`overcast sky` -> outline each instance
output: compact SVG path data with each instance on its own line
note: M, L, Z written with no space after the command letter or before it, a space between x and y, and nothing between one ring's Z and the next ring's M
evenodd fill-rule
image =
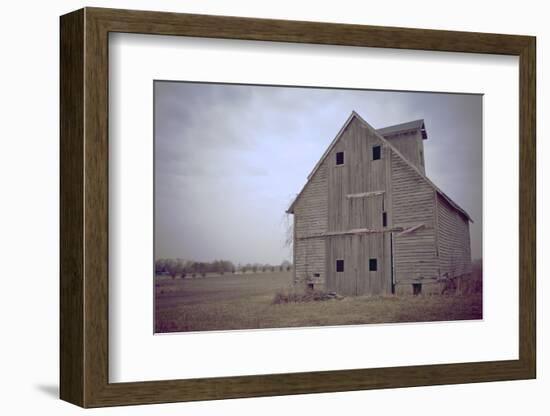
M424 141L426 174L441 189L468 212L475 222L470 225L473 258L481 258L482 211L482 96L476 95L422 93L211 84L156 81L155 86L155 258L176 257L200 261L227 259L237 263L266 263L277 264L286 259L291 260L291 250L285 246L285 211L306 181L307 176L353 110L374 127L378 128L418 119L424 119L429 139Z

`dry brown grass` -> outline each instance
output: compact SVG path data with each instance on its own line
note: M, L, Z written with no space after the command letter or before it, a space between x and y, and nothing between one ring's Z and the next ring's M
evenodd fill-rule
M285 290L280 290L275 293L272 303L275 304L298 303L320 301L325 301L335 299L340 300L343 298L334 294L318 290L312 290L300 291L293 289L283 289Z
M482 318L482 300L481 293L423 296L347 297L343 299L328 299L327 293L315 291L302 293L287 289L291 274L275 272L252 275L230 275L200 279L162 279L156 282L156 332L172 332L301 327L413 322L469 320Z

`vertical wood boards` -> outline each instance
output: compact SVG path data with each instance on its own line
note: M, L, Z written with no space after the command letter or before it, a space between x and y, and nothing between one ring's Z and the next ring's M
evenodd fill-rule
M328 232L346 231L351 229L364 228L382 230L382 214L387 204L387 151L382 148L382 157L378 160L373 160L373 146L383 146L382 142L376 134L361 123L358 119L354 119L348 126L326 159L328 172ZM338 236L327 237L325 246L327 255L326 267L327 279L326 288L345 295L355 295L388 293L391 286L389 270L386 255L387 238L383 232L370 234ZM346 198L351 194L360 194L384 190L384 193L358 198ZM335 165L336 152L344 152L344 165ZM369 271L369 259L377 259L377 271ZM344 272L336 272L336 260L344 260Z
M327 279L326 286L327 290L334 291L340 294L349 296L362 295L377 295L389 293L391 289L390 275L385 260L385 241L382 234L361 234L355 235L332 236L326 240L327 248ZM369 271L369 259L377 259L377 271ZM336 272L336 260L344 260L344 272Z
M358 120L354 119L343 133L341 137L327 157L325 162L328 166L328 231L332 232L348 230L353 228L357 225L373 224L378 221L374 207L380 204L381 197L347 198L346 195L377 191L386 191L386 172L384 159L372 160L372 147L383 144L379 138ZM337 152L344 152L345 161L344 165L335 165L335 158Z

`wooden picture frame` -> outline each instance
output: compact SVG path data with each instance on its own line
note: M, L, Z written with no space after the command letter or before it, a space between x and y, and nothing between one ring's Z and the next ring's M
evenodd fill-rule
M524 36L275 20L92 8L86 8L61 16L60 57L61 76L60 107L61 173L60 312L60 395L62 399L83 407L93 407L327 392L536 378L536 279L535 272L536 226L535 129L536 125L535 68L536 41L534 37ZM122 383L109 383L108 372L108 67L108 36L111 32L338 45L509 55L519 56L520 183L519 190L520 209L519 296L519 360L514 360L297 373Z

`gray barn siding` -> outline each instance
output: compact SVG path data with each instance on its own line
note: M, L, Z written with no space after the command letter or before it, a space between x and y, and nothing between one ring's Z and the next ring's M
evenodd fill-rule
M392 152L392 197L393 226L407 228L420 224L425 224L422 228L399 237L398 232L394 234L394 273L396 284L409 283L414 279L436 278L438 274L438 262L435 241L435 225L434 221L435 207L434 189L398 155Z
M327 275L327 290L334 291L343 295L357 295L370 294L375 295L391 293L391 283L389 272L384 261L385 256L384 239L382 234L359 234L355 235L332 236L327 241L327 270L331 270ZM369 271L369 258L378 258L378 271ZM344 272L335 272L335 264L338 259L344 260Z
M379 137L374 129L357 117L352 117L315 168L306 185L289 209L294 215L294 282L303 288L307 283L314 283L316 287L345 295L380 294L391 293L393 277L397 294L412 293L412 283L422 283L422 293L437 293L439 285L436 279L446 273L451 277L469 273L471 268L469 226L467 214L459 213L420 172L424 172L422 136L420 132L387 136L388 143ZM380 160L372 161L372 147L381 145L382 155ZM336 165L336 153L344 151L344 165ZM369 259L377 259L377 271L369 271ZM344 272L336 272L336 260L344 260ZM382 226L382 212L387 213L387 227ZM423 226L400 236L402 231L419 225Z
M444 198L439 195L437 197L437 219L439 226L438 235L438 239L440 263L440 271L442 276L447 274L449 279L471 273L471 257L470 244L469 223L467 219L453 208Z
M328 169L328 231L333 232L365 227L374 224L381 224L381 213L379 217L373 204L379 204L382 200L373 202L377 197L353 198L347 198L348 195L382 190L386 191L385 158L372 162L372 147L383 143L355 118L350 124L339 141L329 154L325 162ZM339 166L335 165L336 152L344 152L345 164Z
M422 137L420 131L414 132L407 132L384 136L384 138L400 152L402 156L403 156L423 173L425 174L425 170Z
M325 243L323 237L311 238L315 236L319 236L327 231L328 208L327 175L326 163L323 163L306 186L295 205L294 218L294 280L296 284L304 285L308 282L323 284L325 277ZM319 274L318 278L314 274Z
M387 205L388 183L387 178L389 149L382 147L382 156L380 160L372 160L372 148L378 145L383 146L382 142L376 134L355 118L349 125L326 159L328 172L328 231L334 233L363 228L382 230L382 213ZM326 289L346 295L390 293L391 286L390 264L385 253L389 251L389 238L384 232L370 234L348 235L335 235L327 237L326 242L327 259L325 268L327 272ZM376 272L368 270L369 258L377 258L378 268ZM336 153L344 151L344 165L335 165ZM343 273L336 272L336 262L339 258L344 260L345 269ZM353 195L382 191L379 195L357 197Z

